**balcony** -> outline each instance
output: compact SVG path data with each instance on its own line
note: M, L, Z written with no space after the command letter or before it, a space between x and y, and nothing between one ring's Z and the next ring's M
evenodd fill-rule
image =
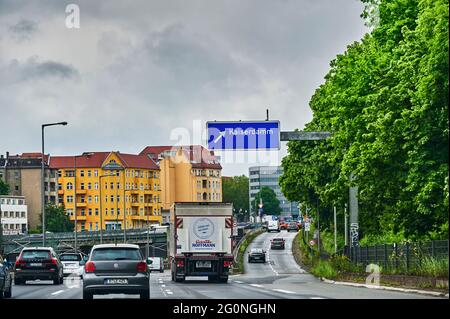
M104 216L103 219L104 220L110 221L114 221L119 220L119 221L123 220L123 216L118 216L110 215L106 215L108 216Z
M61 195L65 194L64 193L64 190L62 189L60 190L58 190L58 194Z
M146 220L146 216L136 215L132 215L130 216L132 220Z
M78 215L77 218L77 222L82 221L86 221L87 217L88 216L84 216ZM70 219L71 221L75 221L75 216L70 216Z
M79 189L75 192L78 194L86 194L87 192L87 190L85 189Z
M137 207L141 205L141 203L137 202L133 202L132 204L131 202L131 206L133 206Z
M78 207L87 207L87 202L80 202L75 205Z

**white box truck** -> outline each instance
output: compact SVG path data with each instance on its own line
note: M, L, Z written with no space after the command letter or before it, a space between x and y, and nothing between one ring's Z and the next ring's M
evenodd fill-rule
M232 204L228 203L219 203L202 202L198 203L174 203L171 208L169 243L171 272L172 280L178 282L184 281L187 276L207 276L209 281L220 282L224 283L228 281L229 271L233 263L232 244L233 225L232 210Z

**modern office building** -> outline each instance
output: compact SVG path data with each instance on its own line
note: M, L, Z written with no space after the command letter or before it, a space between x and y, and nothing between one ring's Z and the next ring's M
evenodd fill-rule
M281 214L282 216L293 215L299 215L298 203L288 201L281 192L281 188L279 184L279 179L283 172L282 167L280 166L260 166L256 167L249 167L249 198L250 208L252 203L255 199L256 194L261 190L261 188L266 186L272 189L275 193L277 197L280 202L280 206L282 210Z
M27 206L25 202L25 197L21 196L10 196L2 195L0 198L0 213L1 225L3 228L3 235L12 235L23 234L27 233L28 229L28 211Z

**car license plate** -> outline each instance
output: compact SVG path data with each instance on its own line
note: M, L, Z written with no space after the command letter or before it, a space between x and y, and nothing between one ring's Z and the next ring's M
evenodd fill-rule
M196 263L196 267L199 268L211 268L211 261L197 261Z
M128 284L128 279L105 279L105 284L108 285L113 285L118 284L123 285L121 284L125 285Z
M42 263L30 263L30 266L33 267L42 267Z

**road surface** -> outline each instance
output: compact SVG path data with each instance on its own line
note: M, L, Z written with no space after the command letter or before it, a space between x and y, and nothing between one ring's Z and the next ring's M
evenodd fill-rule
M364 288L336 285L324 283L307 273L296 264L291 252L292 242L296 233L283 231L279 233L263 233L255 239L249 248L264 248L268 253L266 264L248 263L245 257L245 274L230 277L229 284L211 283L202 278L188 278L184 283L175 283L171 281L170 271L167 270L163 273L152 273L150 278L151 284L150 298L159 299L169 298L184 299L307 299L411 299L435 298L431 296L410 293L405 293ZM82 299L82 281L78 279L66 279L63 285L54 286L51 282L44 281L40 282L29 282L25 285L13 286L13 298L28 299ZM269 250L270 239L276 237L282 237L286 239L286 250ZM139 295L118 295L94 296L95 299L102 298L139 298Z

